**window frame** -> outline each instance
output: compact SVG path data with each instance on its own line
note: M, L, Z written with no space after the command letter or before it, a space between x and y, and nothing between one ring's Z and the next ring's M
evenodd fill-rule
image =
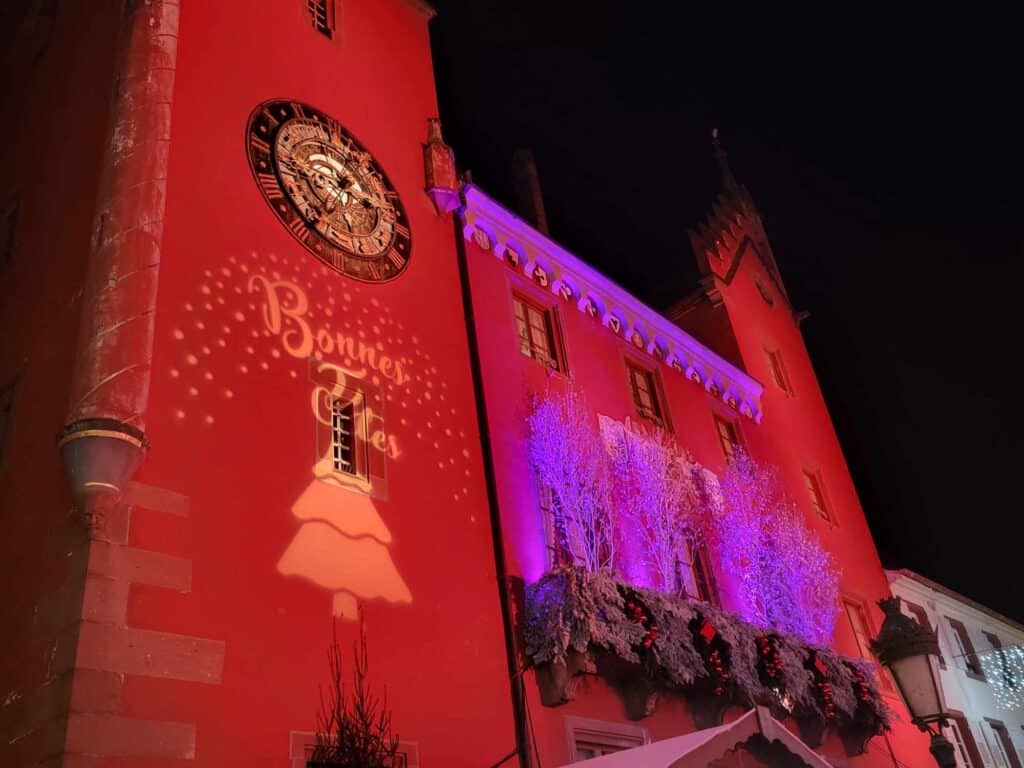
M820 469L813 468L805 464L801 468L805 489L810 499L811 507L817 517L832 526L838 525L829 496L826 490L823 475Z
M384 398L381 387L370 380L344 374L340 368L309 358L310 378L314 386L314 406L312 415L314 423L313 473L316 478L380 499L388 499L389 491L387 466L391 447L388 438ZM337 400L354 403L354 450L356 473L348 473L334 468L333 404Z
M962 665L956 665L964 674L973 679L983 682L987 682L984 672L966 625L963 621L947 616L945 618L952 631L959 653L954 655L962 660Z
M731 463L736 453L736 448L746 453L746 443L738 420L712 409L713 425L718 443L727 464ZM723 426L731 430L734 440L728 444L732 447L727 449L725 439L722 433Z
M558 308L555 304L540 301L514 286L511 292L511 303L513 326L518 347L521 354L551 372L567 374L567 367ZM533 331L535 326L530 323L530 309L543 318L543 329L547 343L547 350L540 350L544 359L538 355L538 348L535 343ZM517 306L523 306L524 317L519 318ZM519 323L525 324L527 335L525 338Z
M365 476L365 462L361 461L360 441L359 437L360 429L365 420L362 407L357 413L357 399L346 400L339 396L333 396L331 400L331 434L332 468L335 473L340 473L358 478ZM349 432L344 431L344 421L348 421ZM347 435L350 439L347 444L342 438ZM346 470L345 463L351 468ZM344 459L347 453L349 460Z
M569 715L565 718L565 723L568 752L571 763L585 758L578 757L578 750L581 743L587 743L602 747L608 747L616 751L622 751L651 743L648 730L642 726Z
M623 357L630 397L633 404L635 414L646 422L668 432L672 431L667 402L662 383L659 370L641 362L631 355L627 355ZM636 384L635 374L641 374L646 380L647 392L654 408L653 417L645 412L646 407L640 400L640 391Z
M322 37L330 41L334 41L337 33L337 0L301 0L302 14L305 21L312 29ZM316 7L321 1L325 8L325 21L322 26L318 21L318 13Z
M1004 722L993 718L985 717L985 722L987 722L995 738L995 742L1000 751L1000 761L1008 768L1024 768L1021 763L1018 753L1008 729Z
M567 531L559 531L556 522L555 506L557 501L553 492L549 486L536 480L537 487L538 505L544 530L546 559L548 569L564 565L571 565L574 561Z
M765 287L764 282L759 276L756 275L752 277L756 288L762 299L769 307L774 308L776 303L774 298L771 294L769 290Z
M967 754L964 761L964 768L985 768L986 764L980 750L972 728L964 713L958 710L950 709L948 713L949 717L947 721L950 725L955 724ZM959 747L958 743L954 740L954 746Z
M684 598L690 600L694 599L714 605L720 605L720 598L711 559L705 542L699 539L697 534L691 531L684 532L686 550L688 561L677 560L676 588ZM689 594L689 587L684 574L688 572L693 583L695 595Z
M792 385L792 381L787 368L780 348L773 348L765 346L764 349L766 355L769 372L769 376L777 388L789 397L794 397L795 393Z
M863 659L874 661L875 657L870 648L870 640L878 635L872 620L868 605L866 601L854 595L848 594L841 594L841 600L843 612L847 619L847 623L854 638L858 654ZM887 671L883 667L877 666L877 672L879 688L882 693L890 697L898 697L897 691ZM849 610L852 606L858 612L858 616L863 627L863 642L857 632Z

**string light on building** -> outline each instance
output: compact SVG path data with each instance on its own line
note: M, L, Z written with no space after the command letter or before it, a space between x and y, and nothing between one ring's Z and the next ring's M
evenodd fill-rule
M995 648L978 653L986 679L999 706L1005 709L1014 710L1024 709L1024 646L1017 645L1003 648Z

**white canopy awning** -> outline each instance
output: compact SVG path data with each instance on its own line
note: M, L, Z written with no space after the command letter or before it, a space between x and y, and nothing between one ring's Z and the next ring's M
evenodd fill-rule
M613 754L577 762L564 768L704 768L714 760L718 759L756 735L760 735L769 742L778 742L811 768L834 768L771 715L767 708L758 706L731 723L659 741Z

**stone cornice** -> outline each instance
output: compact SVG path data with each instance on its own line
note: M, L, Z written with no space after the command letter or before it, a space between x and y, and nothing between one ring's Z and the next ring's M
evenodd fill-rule
M641 302L622 288L541 233L470 183L462 188L463 204L459 212L465 237L560 297L601 322L605 327L704 388L740 413L760 423L762 415L760 399L763 387L759 382L699 342L672 322Z

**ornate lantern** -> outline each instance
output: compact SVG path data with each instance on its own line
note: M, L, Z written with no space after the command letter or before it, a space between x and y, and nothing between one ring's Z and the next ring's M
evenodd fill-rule
M890 671L914 724L932 736L930 750L941 768L956 768L954 746L942 735L941 728L946 721L945 703L938 675L937 660L939 652L937 634L900 612L900 597L889 597L878 601L885 615L878 637L871 642L871 649L881 664ZM938 723L939 730L932 730L930 723Z

